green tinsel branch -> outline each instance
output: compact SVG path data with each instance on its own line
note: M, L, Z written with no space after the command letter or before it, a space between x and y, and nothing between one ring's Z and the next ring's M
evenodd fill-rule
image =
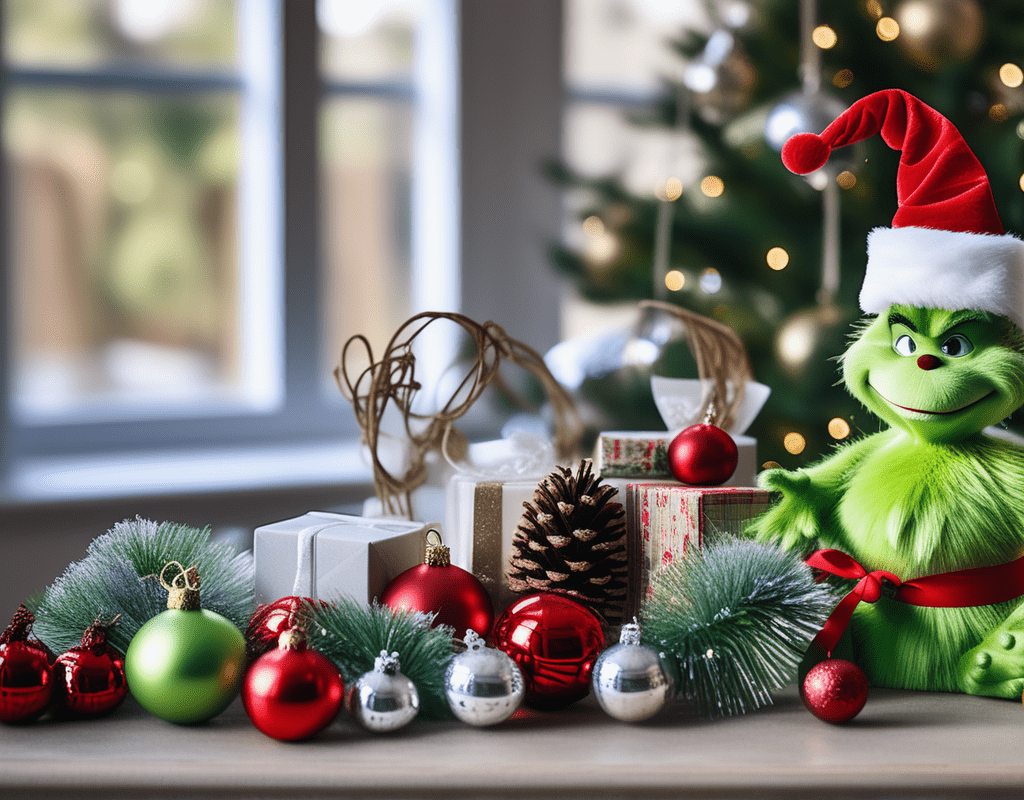
M801 658L836 603L829 589L814 582L809 568L797 557L770 546L743 540L728 539L693 552L660 571L654 579L652 594L643 607L643 641L664 650L678 662L680 672L679 693L695 700L701 713L711 717L741 714L772 703L771 692L794 681Z
M401 610L397 611L375 603L368 607L352 599L342 598L326 605L316 603L309 605L311 621L307 631L309 646L331 659L339 669L347 685L374 668L374 661L382 650L399 653L400 671L415 684L420 695L421 713L430 718L445 718L451 715L444 692L444 675L447 664L453 653L453 630L446 626L431 627L435 615Z
M171 522L156 522L138 518L119 523L91 543L83 559L70 564L62 575L38 597L31 601L36 618L34 632L53 652L60 653L80 644L83 632L98 619L107 623L118 617L117 624L108 631L107 642L116 650L124 654L132 637L146 621L166 609L167 592L154 577L170 562L175 560L186 567L195 565L200 575L202 607L224 615L243 631L255 606L253 561L251 552L236 553L230 542L210 542L211 528L201 529Z

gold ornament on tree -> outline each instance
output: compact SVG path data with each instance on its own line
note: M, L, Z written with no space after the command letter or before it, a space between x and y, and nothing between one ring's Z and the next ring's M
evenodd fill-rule
M982 41L984 30L984 15L976 0L903 0L893 9L893 16L899 25L899 35L896 40L915 65L929 72L937 71L951 62L967 60L976 53Z

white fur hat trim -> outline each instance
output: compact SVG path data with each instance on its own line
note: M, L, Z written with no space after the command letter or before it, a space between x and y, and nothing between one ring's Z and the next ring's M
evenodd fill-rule
M876 228L868 236L866 273L860 296L861 309L867 313L880 313L893 303L930 308L983 310L1008 317L1024 329L1024 242L1010 234L998 235L946 231L915 227Z

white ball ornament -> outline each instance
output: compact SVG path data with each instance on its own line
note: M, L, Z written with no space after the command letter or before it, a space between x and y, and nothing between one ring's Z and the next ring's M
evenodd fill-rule
M641 644L640 626L635 621L622 626L620 642L603 651L595 663L592 675L593 691L602 709L613 718L626 722L638 722L651 718L663 708L674 694L674 679L663 658L654 648Z
M471 725L480 727L498 724L512 716L521 704L525 693L525 683L521 671L511 658L500 650L486 647L482 638L472 630L467 630L465 640L467 650L453 658L446 669L445 680L445 692L451 710L458 719Z

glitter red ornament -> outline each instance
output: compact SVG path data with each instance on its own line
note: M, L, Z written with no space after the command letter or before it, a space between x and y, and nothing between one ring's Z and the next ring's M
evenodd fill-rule
M673 439L667 450L667 458L670 471L675 478L684 483L697 486L716 486L725 483L735 472L738 462L738 448L732 437L724 430L711 423L709 413L709 420L686 428Z
M448 625L461 632L471 629L484 638L490 633L494 619L493 604L485 588L473 574L450 563L450 550L442 542L436 529L427 532L427 549L425 563L406 570L391 581L381 594L380 603L393 609L436 613L435 625ZM431 543L431 533L437 539Z
M309 607L318 602L326 608L326 602L306 597L294 596L286 596L268 604L260 605L251 617L245 632L247 654L250 660L254 660L265 653L273 651L277 647L281 634L297 625L297 619L301 628L301 619L309 614Z
M863 708L867 700L868 686L865 674L857 665L842 659L827 659L814 666L806 675L801 688L801 699L810 712L820 719L832 723L842 723L853 719Z
M562 595L543 593L524 597L506 610L495 623L493 639L496 647L512 658L522 673L526 684L525 703L538 709L554 709L566 706L586 696L590 690L593 667L605 644L601 623L597 616L584 606Z
M57 716L88 718L99 717L112 712L124 699L129 689L125 678L123 657L106 643L106 627L97 622L90 626L85 632L80 646L72 648L57 658L52 668L54 687L54 712Z
M44 714L51 701L53 686L52 674L46 647L36 640L28 638L35 616L22 604L15 613L10 624L0 635L0 721L7 723L25 723L33 721Z
M281 633L278 648L259 657L250 667L245 676L242 689L243 705L253 724L265 735L283 741L294 741L309 738L325 728L335 719L344 699L344 683L335 665L322 654L307 648L305 634L294 628Z

